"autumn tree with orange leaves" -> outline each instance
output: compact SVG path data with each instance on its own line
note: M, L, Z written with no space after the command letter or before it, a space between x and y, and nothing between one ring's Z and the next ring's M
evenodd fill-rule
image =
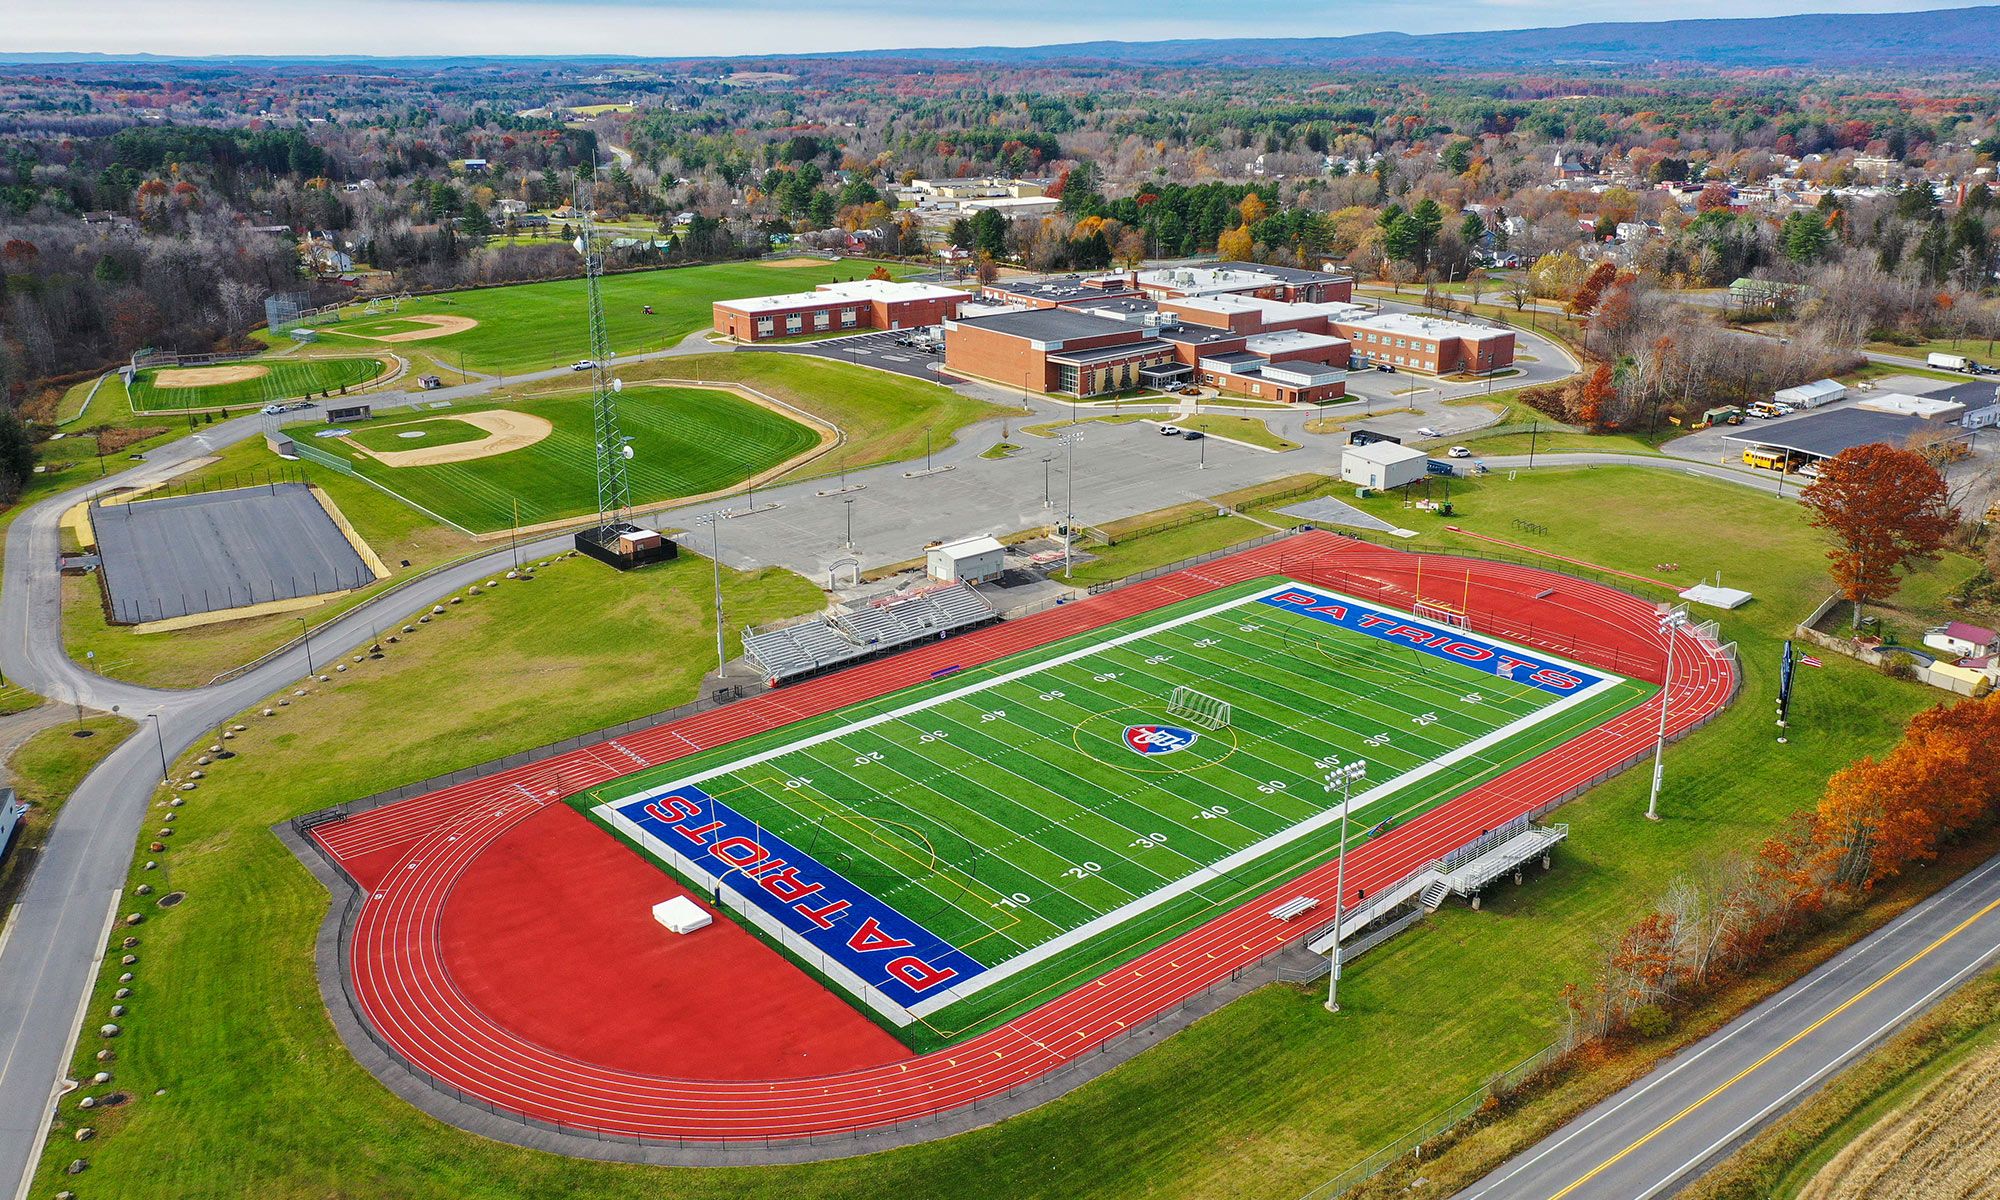
M1593 982L1563 988L1572 1041L1581 1045L1627 1029L1645 1033L1664 1027L1671 1009L1748 970L1803 932L1833 901L1864 902L1875 885L1934 857L1953 839L2000 820L2000 758L1989 751L2000 739L2000 696L1933 707L1910 718L1903 739L1880 759L1864 758L1832 777L1816 809L1795 814L1747 860L1730 860L1673 881L1661 903L1604 944Z
M1900 590L1902 573L1915 563L1933 560L1959 519L1942 476L1921 454L1881 444L1853 447L1822 463L1818 478L1800 493L1815 525L1830 532L1836 544L1828 552L1834 579L1854 611L1854 628L1859 628L1863 603L1883 600Z

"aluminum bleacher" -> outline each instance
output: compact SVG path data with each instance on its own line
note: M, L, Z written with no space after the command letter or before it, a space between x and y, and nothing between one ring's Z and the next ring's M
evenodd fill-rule
M762 671L772 687L917 641L930 639L998 619L991 605L967 584L955 583L911 593L901 593L867 604L841 606L798 623L771 629L746 631L743 641L746 658Z

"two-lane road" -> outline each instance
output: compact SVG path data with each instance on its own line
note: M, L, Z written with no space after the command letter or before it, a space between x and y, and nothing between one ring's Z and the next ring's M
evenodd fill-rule
M2000 857L1996 857L1720 1030L1579 1117L1466 1190L1454 1200L1649 1200L1674 1193L1870 1048L2000 956Z

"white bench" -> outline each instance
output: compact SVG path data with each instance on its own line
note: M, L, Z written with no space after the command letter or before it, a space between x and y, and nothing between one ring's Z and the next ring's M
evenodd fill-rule
M1287 901L1271 910L1269 916L1281 921L1290 921L1318 907L1320 901L1317 897L1301 896Z

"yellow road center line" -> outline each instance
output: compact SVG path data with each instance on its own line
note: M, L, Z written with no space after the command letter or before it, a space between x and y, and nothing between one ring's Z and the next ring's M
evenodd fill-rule
M1610 1157L1571 1184L1551 1196L1549 1200L1561 1200L1654 1139L1797 1043L1852 1007L1948 942L1979 920L2000 907L2000 899L1995 899L1879 978L1757 1060Z

